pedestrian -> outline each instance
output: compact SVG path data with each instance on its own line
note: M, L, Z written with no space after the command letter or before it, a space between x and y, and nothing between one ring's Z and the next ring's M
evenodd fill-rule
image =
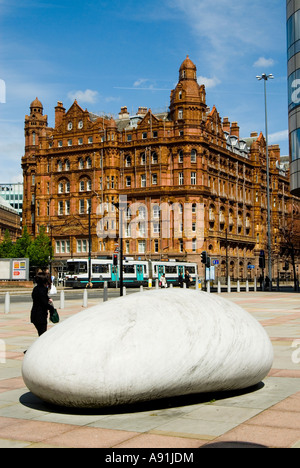
M180 272L179 275L178 279L180 288L183 288L183 279L182 272Z
M265 284L267 291L269 289L270 285L270 280L268 276L266 276L265 280Z
M189 288L190 282L190 277L189 272L187 269L185 273L185 278L186 288Z
M51 299L49 299L48 292L48 278L47 274L43 273L38 273L35 278L36 285L32 292L32 297L33 303L31 311L31 323L33 323L37 330L39 336L40 336L47 331L47 326L48 310L50 313L50 317L54 312L54 307Z
M160 279L161 287L162 288L167 288L167 283L166 279L165 274L163 274Z

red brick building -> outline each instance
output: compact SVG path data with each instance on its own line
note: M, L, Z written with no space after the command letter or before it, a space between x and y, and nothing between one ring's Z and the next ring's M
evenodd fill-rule
M125 213L124 244L125 255L150 259L171 258L197 262L201 268L200 254L204 250L219 263L218 276L225 276L227 271L234 278L245 278L257 273L258 257L261 250L267 250L266 144L262 134L253 133L247 138L241 138L238 124L220 116L216 108L207 107L205 87L198 84L196 65L187 57L180 67L177 87L171 91L169 112L157 114L141 106L136 115L129 115L126 106L122 108L118 119L95 115L81 108L76 101L67 111L59 101L55 109L55 128L48 127L41 102L37 99L30 105L30 115L25 117L25 154L22 160L24 179L23 221L32 235L37 235L41 226L45 225L53 243L55 260L58 264L68 258L88 255L89 227L90 221L93 257L113 254L118 242L118 216L113 204L118 202L120 195L126 196L128 205ZM288 175L280 164L280 148L276 145L269 147L271 200L273 276L282 269L285 259L281 250L281 228L299 218L299 200L290 195ZM254 270L249 270L248 265L256 265Z

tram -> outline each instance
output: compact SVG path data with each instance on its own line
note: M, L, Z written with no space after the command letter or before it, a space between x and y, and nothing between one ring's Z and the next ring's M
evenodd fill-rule
M149 279L152 279L152 284L164 274L168 285L172 284L175 286L179 285L179 274L181 273L184 278L186 271L188 271L191 279L190 285L194 283L197 272L197 264L193 263L172 261L164 261L138 260L128 259L125 257L123 261L123 285L127 287L149 286ZM91 259L91 282L94 287L103 287L105 281L109 287L113 287L117 286L119 279L119 265L114 266L112 258L99 258L97 259ZM87 286L89 282L89 259L85 258L76 258L67 260L65 279L65 286L75 288L83 288Z

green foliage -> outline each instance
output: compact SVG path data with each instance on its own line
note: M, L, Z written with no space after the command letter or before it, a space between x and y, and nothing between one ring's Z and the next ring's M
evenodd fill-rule
M3 258L13 258L15 255L15 246L12 241L9 233L8 229L6 229L4 237L4 239L0 245L0 257Z
M46 234L46 230L44 226L41 226L39 234L29 246L27 252L28 252L28 256L30 260L30 264L40 268L44 268L49 264L49 260L52 256L52 249L50 243L50 238Z
M18 258L28 258L29 256L28 250L32 243L32 240L29 234L26 226L24 226L22 236L16 241L15 248L15 257Z
M42 268L46 267L49 263L49 260L52 256L52 250L49 237L46 234L46 230L44 226L41 227L39 235L33 240L29 234L26 226L25 226L21 237L17 240L15 244L12 241L8 230L5 231L4 239L0 245L0 258L29 258L31 266Z

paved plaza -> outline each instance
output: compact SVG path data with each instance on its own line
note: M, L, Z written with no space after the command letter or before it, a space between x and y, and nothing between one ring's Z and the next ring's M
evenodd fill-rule
M263 382L256 387L245 391L230 393L186 396L123 407L108 408L96 410L74 410L47 405L29 392L22 379L21 369L24 352L37 338L36 330L29 320L31 303L11 303L9 313L4 313L4 304L0 313L0 448L149 448L192 449L214 444L229 442L244 442L262 445L271 448L300 448L300 295L292 293L242 292L221 295L243 307L261 323L271 339L274 350L273 368ZM62 321L84 309L82 299L72 300L65 299L64 308L59 310ZM102 298L88 299L88 307L102 302ZM59 309L60 303L58 294L54 301Z

